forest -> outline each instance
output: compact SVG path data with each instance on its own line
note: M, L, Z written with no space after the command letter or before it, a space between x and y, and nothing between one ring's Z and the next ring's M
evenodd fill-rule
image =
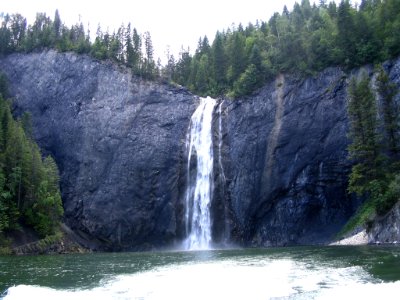
M86 31L82 23L76 24L68 28L61 20L58 10L56 10L54 18L52 19L44 13L37 13L35 21L32 25L28 25L26 18L19 14L8 15L3 15L0 31L0 54L8 54L16 52L28 53L45 49L55 49L61 52L73 51L79 54L88 54L97 59L102 60L110 59L118 63L124 64L132 69L133 73L148 79L153 79L157 77L159 73L154 58L154 51L152 43L151 36L149 32L140 35L135 28L131 29L130 23L126 27L122 25L117 32L111 33L102 31L99 24L94 42L90 38L90 32Z
M379 62L396 57L400 54L400 2L396 0L362 0L359 6L352 6L348 0L344 0L337 6L335 2L319 1L319 5L311 5L308 0L302 0L300 4L296 3L290 12L285 5L281 14L276 12L267 22L257 22L244 27L240 24L236 27L217 33L211 45L207 37L200 39L196 53L192 56L188 53L183 53L177 62L172 61L167 66L174 81L189 88L198 94L215 96L226 95L237 97L250 94L279 73L295 73L301 75L311 75L328 67L339 66L347 70L367 64Z
M11 102L6 100L8 96L6 79L1 74L0 79L0 254L9 249L9 240L5 234L15 230L19 230L23 226L31 227L42 237L48 237L58 233L63 211L59 183L59 174L57 166L52 156L43 157L38 145L33 140L30 118L28 114L24 114L19 120L15 120L11 113Z
M276 13L267 21L259 21L245 25L239 24L222 31L217 32L212 42L205 36L199 39L197 48L193 54L187 49L182 49L179 58L167 53L167 65L162 66L159 59L155 60L151 35L148 31L141 35L130 23L113 32L103 31L99 24L94 40L81 22L68 28L62 21L57 10L53 19L39 12L33 25L28 25L24 17L18 14L12 15L3 15L0 31L0 54L37 51L47 48L88 54L100 60L110 59L131 68L134 74L149 79L160 79L184 86L200 96L227 96L234 98L249 95L280 73L294 73L300 76L310 75L332 66L339 66L347 70L367 64L380 62L396 57L400 54L400 2L396 0L362 0L359 5L343 0L339 3L320 0L318 4L311 4L309 0L303 0L290 10L285 6L282 13Z
M400 200L400 119L399 108L396 98L399 91L395 84L391 83L387 74L382 66L378 65L374 85L366 73L362 72L359 78L352 77L348 90L349 99L348 110L348 115L350 123L349 134L351 141L349 148L349 157L353 162L352 170L349 177L348 191L364 198L365 201L357 213L347 225L344 231L351 230L360 225L370 223L374 220L376 215L383 216Z

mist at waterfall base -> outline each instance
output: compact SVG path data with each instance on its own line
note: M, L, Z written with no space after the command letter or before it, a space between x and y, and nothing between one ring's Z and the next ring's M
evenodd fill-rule
M107 253L72 255L13 257L0 257L0 291L4 291L3 299L113 299L279 299L363 299L397 299L400 288L400 247L365 246L363 247L303 247L264 249L222 250L150 253Z

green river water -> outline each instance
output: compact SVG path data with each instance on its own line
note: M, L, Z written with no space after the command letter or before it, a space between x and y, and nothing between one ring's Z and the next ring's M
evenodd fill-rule
M205 251L130 253L102 253L46 256L0 257L0 298L9 299L149 299L375 299L400 299L400 247L392 246L376 246L338 247L300 247L257 249L215 250Z

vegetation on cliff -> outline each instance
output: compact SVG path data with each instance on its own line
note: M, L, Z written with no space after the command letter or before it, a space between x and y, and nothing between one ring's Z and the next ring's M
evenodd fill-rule
M375 214L383 215L391 209L400 199L400 124L399 109L395 99L398 90L396 86L390 82L387 74L384 69L380 66L377 71L375 83L375 91L372 87L371 80L365 72L358 80L353 76L349 86L349 100L348 111L350 122L350 130L349 134L352 142L349 147L350 158L354 161L349 181L349 192L365 197L366 201L351 222L349 228L371 221Z
M63 211L59 187L59 180L58 169L54 160L49 156L43 159L38 146L32 139L30 121L28 114L23 115L21 119L15 121L10 110L10 102L4 99L7 95L6 86L4 77L0 75L0 195L0 249L7 244L6 236L10 231L19 229L21 225L27 225L34 228L37 233L42 237L54 235L58 230Z
M0 31L0 53L7 54L14 52L29 52L46 48L52 48L62 51L72 51L89 54L98 59L109 59L130 67L136 75L151 79L160 77L187 87L196 94L216 96L227 95L237 97L250 94L276 75L282 72L312 74L331 66L339 66L349 69L361 66L368 63L380 62L398 56L400 52L400 3L396 0L362 0L360 5L353 4L348 0L342 0L340 4L323 0L319 1L319 5L311 5L309 0L302 0L300 4L296 3L290 12L285 5L282 13L275 13L268 22L258 21L254 24L250 23L245 27L241 24L217 33L211 45L207 36L200 38L197 49L193 55L183 48L178 59L168 54L166 66L162 67L160 63L155 61L151 36L149 32L141 34L129 24L111 33L98 27L94 41L90 40L90 32L86 32L82 23L68 27L64 25L57 10L53 19L39 12L33 25L28 25L26 19L19 14L3 16Z
M140 35L135 28L132 29L130 23L127 26L121 25L117 32L111 33L102 31L100 24L97 29L95 41L90 41L90 31L86 32L82 23L74 25L69 28L63 24L57 9L53 20L44 13L37 13L35 21L32 25L28 25L25 17L19 14L8 15L0 16L2 21L0 29L0 54L9 54L15 52L30 52L40 50L47 48L52 48L62 52L69 51L73 51L79 54L89 54L95 58L101 60L110 59L118 63L124 64L131 68L135 74L150 79L155 78L159 72L154 57L151 36L149 32Z
M176 82L188 87L197 94L218 96L225 93L235 97L247 95L264 85L265 81L282 72L296 73L308 75L332 66L340 66L346 69L350 69L370 63L381 62L400 55L400 2L396 0L362 0L360 4L351 5L350 0L344 0L337 6L335 2L319 1L319 5L311 5L309 0L302 0L300 4L296 3L291 12L285 6L282 13L276 13L266 22L257 22L244 27L240 24L222 32L217 33L211 46L207 37L200 39L194 56L184 50L176 63L172 57L166 67L167 74Z

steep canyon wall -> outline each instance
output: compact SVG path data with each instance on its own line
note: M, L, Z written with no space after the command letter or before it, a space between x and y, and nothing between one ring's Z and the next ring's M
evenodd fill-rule
M59 53L51 50L33 54L14 54L0 59L0 69L9 78L15 116L27 111L31 114L35 138L44 151L53 155L59 165L66 223L81 237L87 246L103 250L141 250L173 246L184 239L184 205L187 155L185 142L190 119L199 102L199 98L182 88L135 78L126 68L70 53ZM355 211L359 202L347 194L347 178L350 168L347 158L347 138L348 122L346 114L347 75L338 68L330 68L315 76L301 80L282 74L251 97L235 100L220 100L215 109L213 122L214 150L214 194L211 210L213 222L213 238L216 243L229 243L247 246L267 246L323 243L330 240ZM400 82L400 60L387 66L393 81Z

